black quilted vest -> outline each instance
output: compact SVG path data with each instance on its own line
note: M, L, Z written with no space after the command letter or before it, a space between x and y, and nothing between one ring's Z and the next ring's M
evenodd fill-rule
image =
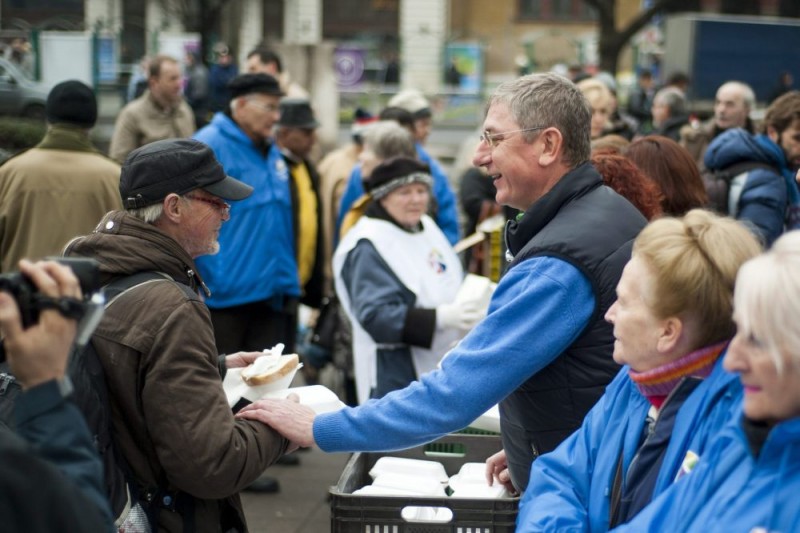
M595 297L596 306L586 328L570 346L550 364L531 377L500 403L502 437L513 482L522 491L527 485L532 461L538 455L552 450L580 426L584 417L604 392L606 386L620 369L612 358L614 340L611 325L604 321L604 315L615 299L615 290L623 269L630 257L633 240L646 223L642 214L625 199L603 184L601 176L588 162L566 174L549 192L529 208L519 222L509 221L506 230L506 241L513 260L509 269L521 262L537 256L555 257L574 265L590 280Z

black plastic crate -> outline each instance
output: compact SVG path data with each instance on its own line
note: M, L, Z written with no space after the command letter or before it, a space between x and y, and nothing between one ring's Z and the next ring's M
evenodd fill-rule
M337 484L330 489L331 533L506 533L514 531L520 498L483 499L428 497L352 496L353 491L371 483L369 472L379 458L389 456L438 461L442 463L448 476L456 475L463 464L469 462L482 462L502 448L499 436L461 434L451 434L429 444L406 450L381 453L357 453L350 458ZM408 522L400 515L405 507L423 507L446 507L453 513L450 522Z

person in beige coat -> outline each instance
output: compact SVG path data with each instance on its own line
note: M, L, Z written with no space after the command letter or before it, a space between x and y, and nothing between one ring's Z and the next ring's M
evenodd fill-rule
M90 142L88 132L94 126L97 116L97 106L95 96L91 89L80 81L70 80L56 85L49 94L46 104L46 112L49 128L43 140L35 147L7 161L0 168L0 272L16 270L18 261L23 258L39 259L45 256L58 254L71 238L90 232L105 213L122 207L118 192L120 166L101 154Z
M121 111L116 120L109 150L111 158L122 163L131 151L146 144L163 139L190 137L196 130L195 118L192 110L184 98L182 92L182 79L180 67L175 59L164 55L158 55L148 63L148 89L143 95L126 105Z

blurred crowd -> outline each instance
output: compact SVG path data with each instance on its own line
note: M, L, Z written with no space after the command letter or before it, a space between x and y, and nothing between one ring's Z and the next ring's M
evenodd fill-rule
M127 89L127 103L116 118L108 156L94 147L88 134L98 119L93 89L74 79L54 86L46 101L47 133L38 145L0 164L0 280L20 269L37 293L38 325L22 324L19 295L0 294L0 320L7 362L1 377L22 387L0 426L0 444L53 480L47 494L11 475L0 477L27 505L0 498L19 531L52 531L68 523L70 531L247 531L239 491L280 491L267 469L276 462L299 463L295 449L316 444L327 453L409 448L461 429L498 404L503 449L486 460L486 479L521 497L517 530L799 530L800 515L791 498L800 478L800 345L791 319L800 299L800 187L800 96L788 78L757 121L755 92L745 83L733 79L718 87L712 116L701 122L688 109L688 77L678 72L662 85L643 69L624 109L618 105L616 79L607 73L533 74L503 83L492 92L466 170L449 171L425 147L435 119L429 98L413 87L397 92L378 113L356 110L348 142L316 158L318 120L308 91L292 79L278 52L262 45L250 51L241 73L226 46L217 45L209 68L195 49L181 58L159 55L143 58ZM70 402L74 337L85 328L82 288L68 268L41 258L59 255L94 259L110 298L89 342L100 365L115 463L123 466L123 494L110 492L108 457L98 456L91 441L98 424ZM347 406L321 414L290 398L230 404L221 385L229 369L242 368L276 345L300 356L305 384L326 384ZM33 511L39 503L57 506L49 518ZM11 51L24 61L23 42Z

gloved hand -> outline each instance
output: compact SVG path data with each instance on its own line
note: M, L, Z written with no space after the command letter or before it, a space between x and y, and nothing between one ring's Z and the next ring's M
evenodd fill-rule
M468 331L486 316L487 306L476 300L471 300L464 302L454 302L437 306L436 311L436 321L438 329L453 328Z

